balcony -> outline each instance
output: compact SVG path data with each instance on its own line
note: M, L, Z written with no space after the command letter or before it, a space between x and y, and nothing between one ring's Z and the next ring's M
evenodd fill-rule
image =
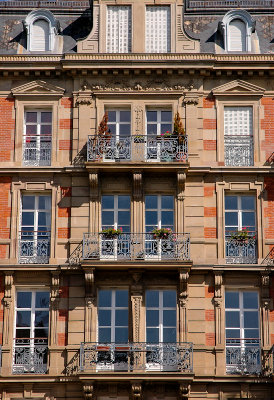
M161 261L165 260L182 261L190 261L190 233L173 233L166 239L155 239L151 233L123 233L115 238L105 238L101 233L85 233L83 237L83 260L109 260L118 261L123 260L146 261Z
M242 136L236 135L238 136L225 135L224 139L225 151L225 166L235 166L239 167L254 166L254 155L253 140L253 136Z
M19 258L18 262L21 264L46 264L49 262L50 248L50 235L51 235L50 231L19 231Z
M247 375L260 374L262 370L262 358L260 340L258 339L226 339L226 372L229 374L234 374Z
M23 136L23 166L51 166L51 149L52 145L51 136L42 135L44 136Z
M122 344L112 343L81 343L80 352L80 372L94 372L101 371L109 372L107 371L136 372L155 371L188 373L192 373L193 369L193 347L192 343L159 343L155 344L149 343L126 343Z
M249 235L245 238L233 238L230 231L226 233L225 244L225 248L226 264L257 264L257 235L255 231L250 231L246 233Z
M187 136L179 140L178 137L173 137L138 135L120 138L117 141L117 137L107 137L95 135L88 137L87 150L87 162L128 162L141 163L163 162L171 163L180 162L186 163L188 159L188 140Z
M37 338L33 339L27 338L15 338L14 341L13 355L13 359L12 374L43 374L47 373L48 366L47 365L47 361L48 349L47 338Z

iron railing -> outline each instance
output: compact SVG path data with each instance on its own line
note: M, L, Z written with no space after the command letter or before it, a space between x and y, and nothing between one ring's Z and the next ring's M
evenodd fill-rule
M224 139L225 151L225 166L253 166L254 164L253 136L225 135Z
M190 260L190 233L172 233L167 239L155 239L151 233L123 233L114 238L105 237L99 233L84 233L83 240L83 259L104 260L147 260L151 261L170 260Z
M262 354L261 347L259 339L236 339L231 338L226 340L226 372L230 374L239 374L243 375L260 374L262 369Z
M51 166L51 151L52 145L51 136L42 135L44 136L23 136L23 165L28 166Z
M50 252L50 235L51 235L50 231L19 231L19 263L22 264L30 263L31 264L46 264L49 262Z
M43 374L47 373L48 368L47 364L48 350L47 338L14 338L13 359L12 374Z
M227 231L225 239L225 248L226 264L256 264L258 260L257 257L257 233L254 231L247 231L248 236L245 238L233 238L232 232Z
M87 161L96 162L102 161L103 162L127 161L140 162L186 162L188 159L188 139L186 135L184 138L172 137L165 137L162 135L157 136L153 135L149 136L145 135L138 135L118 138L115 136L104 136L94 135L92 136L88 136L87 151Z
M132 371L136 372L141 371L175 371L189 373L193 371L193 343L156 343L158 344L140 342L132 343L86 343L82 342L80 349L80 370L84 372L93 371L122 371L127 372Z

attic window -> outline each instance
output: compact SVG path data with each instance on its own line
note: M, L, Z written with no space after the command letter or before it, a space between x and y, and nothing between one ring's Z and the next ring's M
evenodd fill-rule
M228 50L230 51L234 51L236 52L241 51L245 52L246 50L246 25L242 20L238 19L234 19L229 23L228 30Z
M32 30L32 36L30 45L30 50L33 51L49 51L49 37L50 39L49 30L49 24L46 20L42 19L38 19L33 23Z
M252 38L252 34L255 30L255 22L247 11L243 10L230 10L224 17L222 21L219 25L223 34L224 40L224 47L226 51L233 52L251 52L253 48L251 38Z
M24 23L27 34L27 49L30 51L35 52L54 51L58 29L58 23L51 12L47 10L35 10L29 13Z

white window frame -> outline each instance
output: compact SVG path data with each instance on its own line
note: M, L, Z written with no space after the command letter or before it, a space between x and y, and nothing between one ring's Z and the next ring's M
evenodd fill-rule
M157 216L158 224L156 228L159 229L161 229L162 228L161 213L163 210L167 210L169 211L172 209L166 209L162 208L162 197L165 196L169 196L173 197L173 226L174 228L175 218L175 205L174 203L175 199L173 195L171 194L158 195L151 193L153 194L146 194L145 197L148 196L157 196L157 209L149 209L149 211L157 211ZM145 222L145 226L147 226L146 224L146 220ZM145 207L145 212L147 211Z
M229 26L230 22L236 19L242 20L245 24L246 28L246 36L245 51L243 52L251 52L252 50L251 36L252 34L255 30L255 22L247 11L243 10L230 10L224 17L220 25L221 29L223 30L224 42L225 51L229 52L230 47L229 38Z
M171 5L160 5L146 5L145 14L145 45L146 53L167 53L171 52ZM151 34L150 28L157 34L157 28L153 26L152 22L150 21L148 16L150 10L155 9L159 9L161 8L167 10L167 18L166 33L166 37L162 39L166 40L166 43L161 43L161 34L157 41L155 41L155 37L149 37L149 33Z
M225 194L225 197L237 197L237 210L235 209L236 210L225 209L225 212L237 212L238 216L238 225L237 229L240 230L242 230L244 226L243 227L242 220L242 213L245 212L252 212L254 213L255 221L255 231L257 227L256 208L256 198L255 194L244 194L239 195L231 193L227 194ZM246 196L253 197L254 199L255 208L254 210L250 209L242 209L241 202L241 198L244 197L248 197ZM233 227L233 225L226 225L225 223L225 228Z
M51 166L52 149L53 119L53 114L52 109L39 109L25 108L24 113L24 128L23 132L24 136L23 145L23 154L22 159L25 166ZM25 160L25 152L27 151L27 147L26 142L27 138L32 138L36 138L36 146L35 150L36 152L36 156L35 160ZM41 138L48 138L48 142L43 143L50 143L47 147L46 145L44 150L48 150L49 154L49 162L45 163L41 162L41 147L43 147L41 140ZM28 112L33 112L37 113L37 122L31 123L26 121L26 116ZM27 125L33 125L37 126L37 135L27 135L26 130ZM41 117L43 112L51 113L51 123L41 123ZM41 135L41 125L51 125L51 135ZM29 149L32 150L32 148Z
M33 27L33 23L38 20L41 19L45 20L49 25L49 49L45 51L53 51L55 47L56 41L56 37L58 33L59 28L59 24L52 13L48 10L41 10L37 9L39 10L34 10L30 12L23 23L27 33L27 47L28 51L33 51L32 48ZM43 50L40 52L36 50L34 51L39 53L44 52Z
M165 123L169 123L168 121L162 121L161 116L161 112L165 111L170 112L171 112L171 120L170 122L172 130L173 128L173 113L171 108L153 108L147 107L146 110L146 138L147 136L146 145L146 160L150 162L157 162L161 161L161 142L156 142L157 138L157 137L161 137L161 125ZM153 122L148 122L147 116L147 112L156 112L157 114L157 121ZM153 135L149 135L148 133L148 129L149 125L154 124L156 123L157 127L157 132ZM149 154L152 149L152 155L154 152L154 148L157 155L155 158L149 157Z
M131 5L107 5L106 8L106 53L130 53L132 48L132 9ZM118 34L114 41L111 34L113 28L110 16L110 10L114 11L116 9L118 13ZM120 38L124 33L125 26L123 26L124 22L120 12L120 11L124 10L128 10L127 38Z

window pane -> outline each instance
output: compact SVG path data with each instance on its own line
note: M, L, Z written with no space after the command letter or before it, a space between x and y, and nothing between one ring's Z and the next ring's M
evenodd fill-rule
M173 227L173 215L174 217L173 211L162 211L161 216L162 214L162 225L169 226L169 227Z
M175 343L176 341L176 329L174 328L163 328L163 342Z
M160 134L161 132L161 134L166 132L170 132L171 134L172 130L172 125L170 124L161 124Z
M104 343L112 342L111 341L111 329L109 328L99 328L99 342Z
M174 208L174 197L172 196L162 196L161 198L162 202L161 207L162 205L162 209L168 209L173 210Z
M31 321L31 312L29 311L17 311L16 323L16 327L30 327Z
M174 290L165 290L167 291L163 291L163 306L166 307L176 307L177 299L176 291Z
M226 292L225 297L225 307L228 308L239 308L239 293L237 292Z
M41 122L44 123L51 123L52 119L52 113L50 112L41 112Z
M108 132L112 133L114 137L116 134L116 126L117 125L113 124L108 123Z
M130 122L131 120L131 112L129 111L120 111L120 121L123 122Z
M148 195L146 196L145 197L145 208L148 209L157 209L157 196L152 195Z
M161 111L161 121L164 122L171 122L172 120L172 112L170 111Z
M259 333L259 329L245 329L245 338L248 338L253 339L258 338L260 337Z
M102 196L102 208L105 209L114 209L114 196L104 196L106 195Z
M34 213L32 212L23 212L22 215L22 225L29 226L33 227L34 223Z
M159 291L150 290L146 292L146 307L159 307Z
M37 113L35 112L26 112L26 122L29 123L36 123L37 121Z
M26 125L26 135L31 136L35 135L34 136L37 134L37 125ZM35 138L34 140L36 140Z
M48 308L49 306L49 292L37 292L36 294L36 298L35 307L38 308Z
M130 209L130 196L118 196L118 208L121 209Z
M48 327L49 317L49 312L47 311L36 311L35 314L35 327Z
M39 209L44 210L44 209L48 210L51 209L51 197L49 196L39 196Z
M255 227L255 213L251 212L243 212L242 215L242 226L245 227Z
M118 214L118 226L123 225L130 225L130 212L128 211L119 211Z
M105 310L99 309L98 312L98 318L99 326L111 326L111 310Z
M258 312L256 311L245 311L244 314L244 327L247 328L258 328Z
M51 125L42 125L40 129L40 134L43 135L51 135L52 132Z
M47 338L48 336L48 330L47 328L39 329L41 328L36 329L38 328L35 329L34 337L37 338Z
M176 326L176 310L164 310L163 313L163 325L171 327L172 326Z
M229 338L240 338L240 329L226 329L226 336L227 340Z
M116 122L116 111L108 111L108 121L111 122Z
M115 315L115 325L118 326L128 326L128 310L116 310Z
M17 308L31 308L31 301L32 293L30 292L18 292L17 295Z
M257 309L258 307L258 294L255 292L243 292L243 304L245 309Z
M154 327L159 326L159 314L158 310L146 310L146 325L150 327Z
M146 221L146 225L148 225L157 226L158 224L158 216L157 211L146 211L145 215Z
M131 126L128 124L121 124L119 128L119 132L121 137L126 136L130 136L131 130Z
M225 212L225 225L230 226L238 226L238 214L233 212Z
M157 111L147 111L147 121L150 122L157 122Z
M253 196L241 196L241 206L243 210L255 210L255 197Z
M156 135L157 133L157 125L155 124L150 124L152 123L148 124L147 129L147 135ZM156 145L156 142L154 141L153 140L152 144Z
M126 290L116 290L116 307L128 307L128 291Z
M236 327L234 328L240 327L240 313L236 311L226 311L226 327Z
M106 226L104 225L113 226L114 224L114 212L112 211L102 211L102 225L103 225Z
M116 328L115 331L115 342L118 343L127 343L128 341L128 328Z
M101 307L111 307L111 297L112 293L111 290L101 290L99 291L98 300L98 306Z
M32 211L35 207L35 196L22 196L22 206L23 210L27 210L32 209Z
M158 328L147 328L146 331L146 339L147 343L159 343L159 332Z
M237 202L237 197L235 196L225 196L225 209L228 210L236 210L238 209Z
M16 329L16 338L30 338L30 329Z

